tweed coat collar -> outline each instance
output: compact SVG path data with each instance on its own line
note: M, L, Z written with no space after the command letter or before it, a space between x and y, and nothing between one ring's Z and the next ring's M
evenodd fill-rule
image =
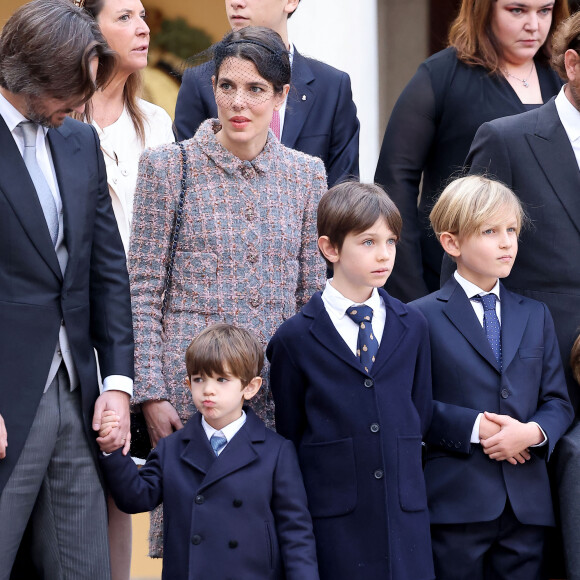
M278 158L283 147L270 130L269 130L266 144L263 150L252 161L245 161L238 158L217 141L215 134L222 128L218 119L208 119L201 124L194 137L204 153L220 168L230 175L241 175L247 178L252 176L254 171L258 174L265 174L271 169L273 161Z

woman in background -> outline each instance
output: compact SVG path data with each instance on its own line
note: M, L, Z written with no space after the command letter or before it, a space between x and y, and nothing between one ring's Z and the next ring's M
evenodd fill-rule
M437 197L454 173L460 172L475 134L480 125L494 119L520 113L543 104L559 92L562 82L549 65L552 32L568 14L567 0L463 0L459 14L451 26L449 37L449 47L426 60L419 68L398 99L387 126L374 180L384 187L401 212L404 226L397 250L397 266L386 285L390 293L405 302L418 298L438 289L443 252L435 237L430 234L428 215Z
M145 148L153 147L174 141L171 118L163 109L139 98L141 83L140 71L146 67L149 42L149 29L145 21L145 10L140 0L85 0L83 6L96 20L108 44L117 54L116 70L112 80L104 89L95 93L86 111L84 120L91 123L98 132L105 161L109 190L115 215L126 252L128 251L139 157ZM130 516L119 510L109 497L109 538L111 557L112 580L129 580L130 574L132 535Z

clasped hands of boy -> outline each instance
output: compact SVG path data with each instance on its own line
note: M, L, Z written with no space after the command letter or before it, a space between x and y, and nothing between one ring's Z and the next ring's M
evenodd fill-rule
M507 415L493 413L485 411L481 418L479 428L480 443L485 454L491 459L499 461L506 460L513 465L522 464L531 458L529 447L541 444L545 440L544 435L539 427L535 422L523 423Z

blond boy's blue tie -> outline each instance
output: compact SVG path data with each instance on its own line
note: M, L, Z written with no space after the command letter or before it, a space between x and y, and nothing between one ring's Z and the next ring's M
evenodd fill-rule
M482 296L475 296L470 299L473 301L477 301L482 303L484 309L483 326L490 345L501 370L502 366L501 339L501 329L496 310L496 302L497 298L495 294L490 293Z
M357 354L366 372L369 372L375 360L376 355L378 351L378 343L373 333L372 324L373 311L371 307L364 305L353 306L347 309L346 314L359 326L359 330L357 342Z

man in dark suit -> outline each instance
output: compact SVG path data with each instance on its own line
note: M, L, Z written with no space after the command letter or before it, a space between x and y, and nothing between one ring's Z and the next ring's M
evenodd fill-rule
M568 81L558 96L539 108L517 116L500 119L485 124L478 130L467 159L471 174L486 172L507 184L519 196L532 223L522 234L518 258L509 277L505 279L505 286L518 293L540 300L548 306L553 317L571 400L577 412L580 401L580 392L572 376L568 362L571 348L580 326L580 269L576 264L580 249L580 152L578 140L580 121L580 13L576 13L559 28L553 39L553 64L562 78ZM573 426L559 444L557 475L561 504L562 526L569 572L580 570L580 533L576 522L580 514L580 428Z
M347 74L321 62L302 56L291 44L288 39L287 20L297 8L300 0L225 0L228 21L234 30L247 26L265 26L278 32L290 51L292 68L292 82L287 101L279 113L281 142L288 147L322 158L326 168L329 187L350 176L359 177L359 125L352 97L350 79ZM213 72L208 64L186 70L176 104L175 123L179 140L191 138L205 119L218 117L211 79Z
M98 429L103 409L115 410L121 418L120 428L110 435L111 439L130 445L128 405L132 388L133 348L129 288L123 248L112 211L98 138L91 126L72 120L66 116L73 111L81 112L96 88L107 82L114 64L113 55L92 19L68 0L35 0L17 10L4 27L0 39L0 329L0 413L4 421L0 431L0 579L8 579L25 528L30 521L30 555L37 572L43 579L110 579L105 499L97 469L94 428ZM94 351L98 354L105 389L100 397Z

